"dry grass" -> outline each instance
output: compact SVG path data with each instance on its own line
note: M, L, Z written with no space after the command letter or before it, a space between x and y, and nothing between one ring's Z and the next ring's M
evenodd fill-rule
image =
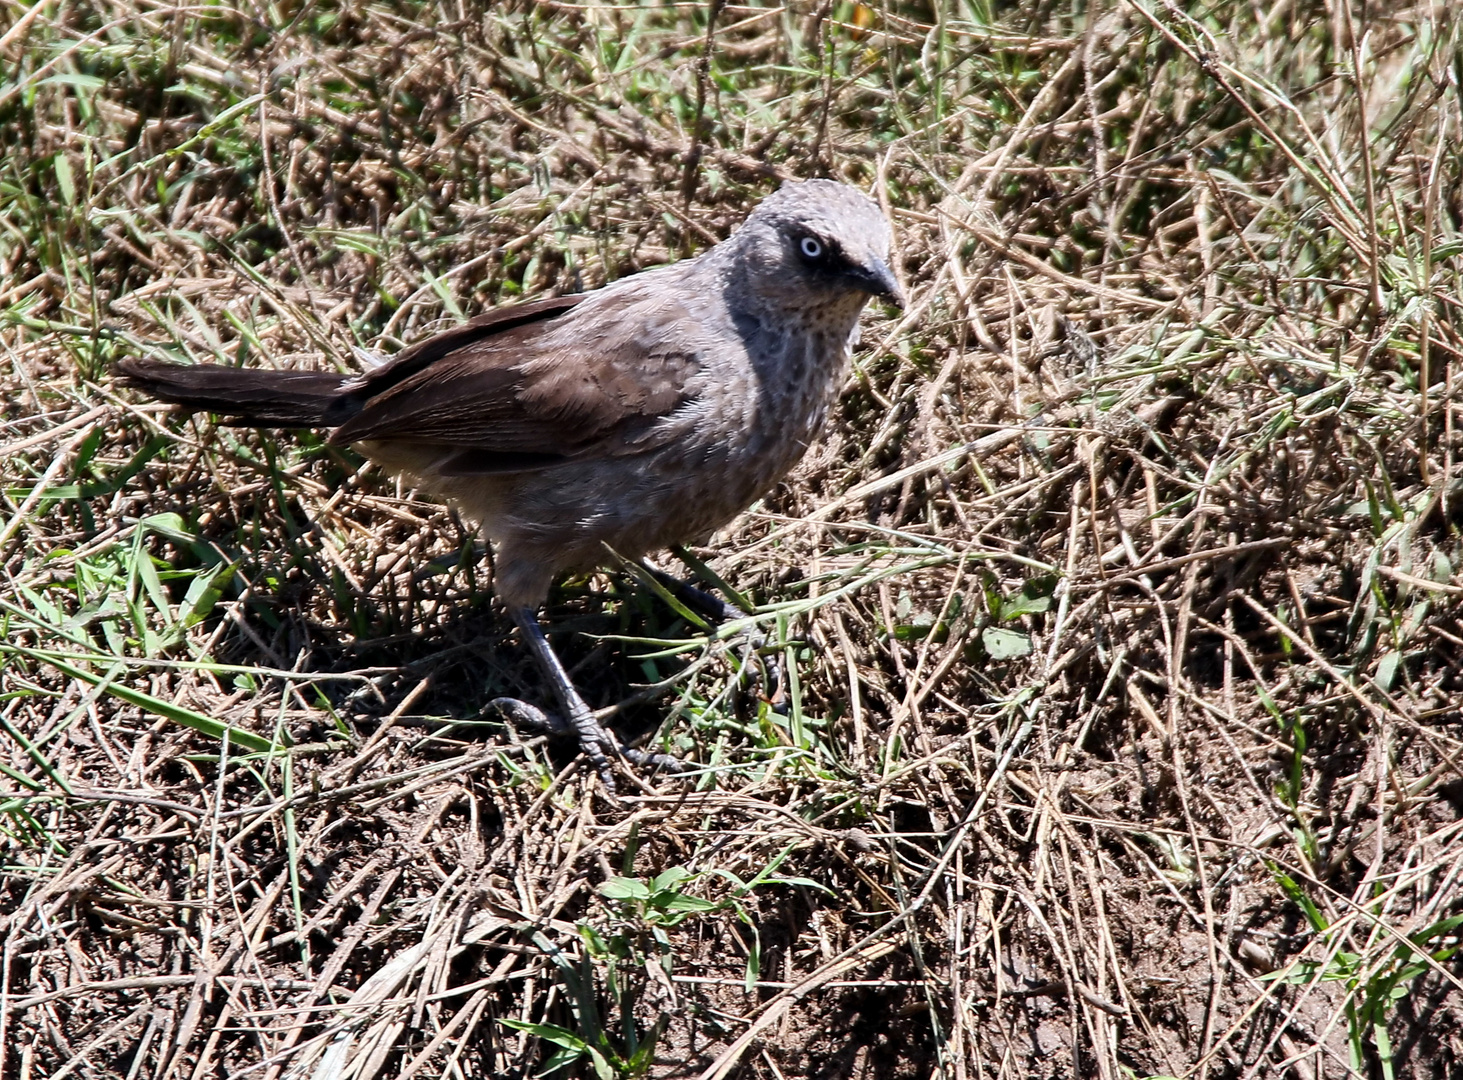
M1457 376L1463 344L1460 26L1448 3L1190 3L873 5L467 6L451 1L225 7L6 0L0 12L0 335L4 366L0 715L4 864L0 887L0 1077L529 1077L557 1061L574 1075L902 1077L1442 1077L1463 1075L1463 973L1454 957L1463 915L1463 599ZM624 574L566 582L550 606L584 691L622 729L707 766L691 785L654 777L608 805L579 761L482 711L498 693L541 696L467 528L314 437L218 429L119 394L107 372L121 354L351 369L354 345L387 350L499 301L585 287L695 251L725 234L778 177L825 174L870 187L892 210L913 303L897 322L873 314L834 429L801 470L701 557L758 604L767 657L698 634ZM761 697L774 657L789 675L785 716Z

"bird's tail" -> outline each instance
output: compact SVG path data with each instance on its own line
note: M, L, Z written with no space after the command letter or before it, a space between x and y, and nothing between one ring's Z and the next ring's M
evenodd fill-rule
M326 372L278 371L226 367L215 365L180 365L137 358L125 358L116 365L121 381L165 402L178 404L189 410L218 413L234 425L266 427L311 427L338 425L343 419L343 385L349 377Z

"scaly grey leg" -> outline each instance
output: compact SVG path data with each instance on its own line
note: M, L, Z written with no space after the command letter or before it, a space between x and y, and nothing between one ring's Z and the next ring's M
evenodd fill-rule
M742 613L716 596L684 580L657 568L642 560L639 565L687 607L715 623L722 623L739 617Z
M687 765L670 755L648 752L624 745L600 723L574 687L570 678L546 637L534 611L527 607L513 607L511 612L543 675L552 688L566 719L568 728L577 738L583 751L593 765L607 791L613 796L616 790L608 755L617 754L636 766L662 769L673 773L687 771ZM513 699L499 699L493 703L502 711L518 719L532 719L537 710ZM566 734L563 726L548 722L552 728Z

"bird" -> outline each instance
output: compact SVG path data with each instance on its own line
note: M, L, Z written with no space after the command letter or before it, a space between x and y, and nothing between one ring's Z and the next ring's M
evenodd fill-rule
M228 425L267 428L329 428L331 445L352 445L368 459L438 495L476 523L495 548L494 585L590 761L613 796L610 756L674 767L677 759L630 750L604 728L580 696L544 634L538 613L556 577L601 566L611 551L634 560L666 547L703 543L788 474L819 435L846 374L864 306L875 297L903 309L906 297L891 265L892 227L878 203L853 186L827 179L787 182L763 199L729 237L698 255L621 278L596 290L502 306L428 338L357 374L192 365L129 356L118 363L120 381L186 411L215 413Z

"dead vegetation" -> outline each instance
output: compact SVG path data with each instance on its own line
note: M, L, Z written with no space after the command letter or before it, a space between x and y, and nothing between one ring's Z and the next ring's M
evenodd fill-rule
M228 7L43 0L0 7L0 317L4 367L0 716L5 864L0 885L0 1077L527 1077L532 1075L834 1077L1450 1077L1463 1071L1459 874L1463 869L1463 549L1459 535L1460 25L1447 3L1216 5L1182 3L877 5L323 3ZM653 778L611 806L580 762L483 710L500 693L539 697L470 529L309 434L265 435L176 418L111 386L108 367L120 355L343 369L495 303L596 285L718 240L781 175L865 184L892 209L912 304L897 321L872 315L834 428L798 473L700 557L758 604L763 656L689 626L625 573L566 582L550 606L583 690L621 729L707 766L693 784ZM785 712L765 700L779 666Z

